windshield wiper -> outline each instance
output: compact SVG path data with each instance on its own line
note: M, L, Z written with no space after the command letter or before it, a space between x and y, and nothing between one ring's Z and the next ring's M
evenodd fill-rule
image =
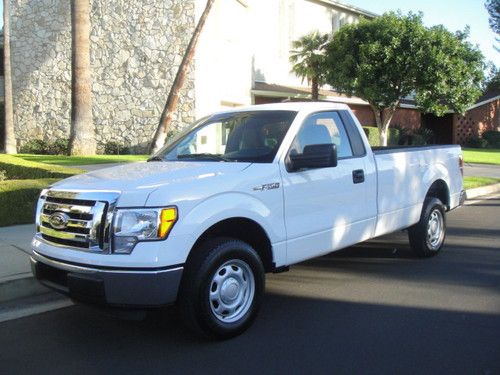
M219 154L201 153L196 153L192 154L187 154L177 155L177 159L195 159L216 161L233 162L237 160L227 158Z
M147 158L147 162L165 161L164 159L158 156L153 156L148 159Z

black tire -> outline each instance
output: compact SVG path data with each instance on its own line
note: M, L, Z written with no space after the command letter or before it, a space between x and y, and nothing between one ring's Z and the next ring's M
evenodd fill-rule
M255 250L245 242L235 239L221 237L207 241L194 249L186 267L181 284L178 301L182 318L190 329L209 338L226 339L239 335L251 325L259 310L265 286L265 274L261 259Z
M419 257L430 257L435 255L442 249L446 235L446 223L445 208L442 202L438 198L430 197L425 199L422 210L421 216L419 222L408 229L409 240L412 251Z

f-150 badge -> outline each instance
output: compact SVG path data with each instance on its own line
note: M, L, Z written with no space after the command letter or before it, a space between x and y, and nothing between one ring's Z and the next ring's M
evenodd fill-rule
M263 191L268 190L277 189L280 187L280 183L270 183L268 184L264 184L260 186L254 187L253 190L256 191Z

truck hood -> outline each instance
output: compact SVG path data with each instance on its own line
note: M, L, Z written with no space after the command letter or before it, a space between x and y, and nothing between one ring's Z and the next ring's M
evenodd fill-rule
M174 186L181 184L186 184L208 178L219 178L239 172L247 168L252 163L206 162L188 162L177 161L173 162L144 162L128 164L99 170L71 177L55 183L52 188L64 190L120 191L121 195L118 202L118 206L143 206L146 202L149 194L161 187Z

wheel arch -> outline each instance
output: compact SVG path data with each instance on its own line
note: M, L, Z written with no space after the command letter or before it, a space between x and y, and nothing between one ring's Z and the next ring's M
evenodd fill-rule
M271 272L276 268L273 259L273 252L270 238L262 226L254 220L244 217L232 217L220 221L212 225L199 236L195 242L188 256L186 263L188 263L202 243L214 238L221 237L228 237L238 239L247 243L256 251L261 259L263 265L266 272Z
M447 183L442 179L437 179L432 183L427 192L426 198L432 197L440 199L444 205L447 212L450 207L450 191Z

